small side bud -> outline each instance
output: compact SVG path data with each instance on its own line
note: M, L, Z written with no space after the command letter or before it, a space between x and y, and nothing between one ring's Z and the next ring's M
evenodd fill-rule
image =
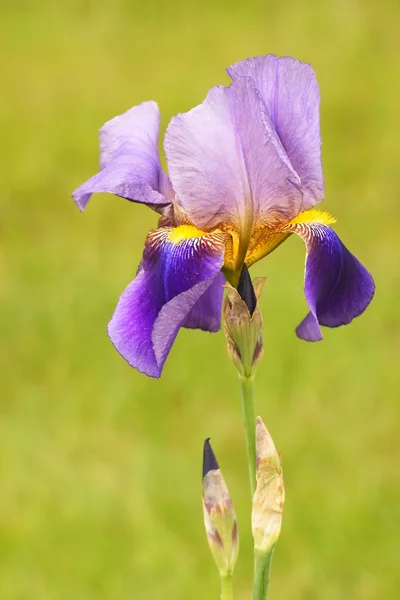
M262 336L263 326L261 313L258 307L258 302L265 283L265 278L256 278L252 283L247 267L244 265L239 281L237 289L227 284L228 291L224 306L224 328L227 341L228 354L241 376L248 377L253 375L263 355L263 341Z
M232 573L237 559L239 548L239 541L236 514L227 488L208 438L204 443L203 466L203 508L205 525L209 546L221 576L225 576Z
M264 553L269 552L276 542L280 534L282 521L282 516L285 494L281 461L272 439L261 418L258 416L256 427L256 462L257 468L256 472L257 484L256 491L253 498L252 521L252 529L255 549Z

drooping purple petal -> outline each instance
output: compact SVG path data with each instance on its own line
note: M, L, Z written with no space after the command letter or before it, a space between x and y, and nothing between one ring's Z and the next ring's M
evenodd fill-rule
M225 277L221 271L216 277L212 284L196 303L191 310L183 324L184 328L196 329L200 329L211 332L216 332L220 330L221 314L221 310L225 279Z
M237 63L226 69L234 82L241 77L252 77L265 102L267 111L293 167L300 177L304 194L303 210L309 209L324 198L324 183L321 159L321 145L319 115L319 104L320 100L319 89L315 74L311 66L289 57L278 58L272 54L248 59Z
M156 209L170 204L173 196L172 188L168 178L162 170L158 148L158 140L160 120L159 108L155 102L149 101L132 108L125 113L112 119L105 124L100 131L100 172L84 183L73 193L73 197L80 210L84 210L92 194L96 192L109 192L127 199L131 201L144 203Z
M122 294L108 328L109 335L115 347L131 366L152 377L159 377L168 354L179 329L187 323L213 332L217 329L216 324L220 317L222 297L220 272L224 258L224 244L220 234L184 239L178 243L170 241L171 228L163 228L149 234L138 275ZM212 288L214 296L212 299L208 294Z
M307 254L305 274L305 285L304 290L310 312L295 331L299 337L307 341L317 341L323 339L320 326L335 327L349 323L356 317L363 313L373 298L375 287L372 277L362 264L350 253L330 227L320 224L302 224L293 226L293 232L302 237L306 245Z
M240 78L228 88L221 86L212 89L203 103L189 112L173 118L167 130L165 141L165 148L171 181L185 212L197 227L207 230L222 223L235 225L245 235L249 234L258 220L268 216L273 219L283 215L286 220L298 214L302 201L299 177L293 169L266 111L265 106L252 79Z

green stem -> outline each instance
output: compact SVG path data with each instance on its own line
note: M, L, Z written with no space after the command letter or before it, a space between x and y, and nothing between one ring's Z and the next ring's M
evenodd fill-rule
M254 561L254 570L253 593L252 600L267 600L270 570L274 548L273 546L269 552L261 552L255 549Z
M230 572L229 574L225 575L221 575L221 600L233 600L232 576Z
M254 407L254 376L246 377L240 376L242 398L242 402L246 439L248 462L250 482L251 495L253 498L256 488L256 444L255 435L256 427ZM252 600L266 600L267 598L270 571L273 552L273 547L269 552L265 553L255 550L254 559L254 570L253 593Z
M253 497L256 489L256 450L255 435L256 425L254 407L254 376L247 377L243 376L240 376L242 403L245 431L249 472L251 496Z

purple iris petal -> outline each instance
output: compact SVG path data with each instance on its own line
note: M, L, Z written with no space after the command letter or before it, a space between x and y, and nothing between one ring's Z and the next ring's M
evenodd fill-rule
M205 229L215 227L222 223L236 225L244 236L248 235L257 221L268 215L271 219L283 215L287 218L297 215L302 205L301 181L293 169L268 115L265 106L251 78L240 78L228 88L219 86L212 89L203 103L189 112L173 118L165 135L165 148L171 181L185 212L197 227Z
M171 202L173 194L170 183L161 166L158 148L158 140L160 120L159 108L155 102L149 101L134 107L123 114L114 118L106 123L100 131L101 156L100 161L100 172L75 190L73 197L80 210L84 210L92 194L96 192L109 192L135 202L142 202L155 208L166 206Z
M231 66L227 70L233 81L241 77L252 77L265 102L271 120L293 167L301 179L304 198L302 210L308 209L324 198L324 183L321 159L321 144L319 118L319 89L314 72L311 66L289 57L278 58L272 55L246 59Z
M196 303L188 315L183 324L184 328L196 329L200 329L211 332L216 332L220 329L221 315L221 308L224 290L223 286L226 280L222 272L215 278L212 284Z
M320 326L335 327L347 324L364 311L373 298L375 287L372 277L362 264L347 250L333 230L324 225L319 224L303 225L297 225L294 231L300 235L306 243L307 253L305 276L305 295L311 311L297 328L296 332L299 337L308 341L317 341L322 339Z
M189 315L191 319L195 317L204 329L214 331L221 312L222 292L214 282L222 283L219 273L224 261L224 244L218 236L207 236L187 239L177 243L171 242L168 237L171 230L166 228L157 230L149 235L138 275L122 294L108 328L109 335L115 347L131 366L152 377L159 377L167 356L180 327L186 325ZM215 298L207 297L202 311L202 300L212 287Z

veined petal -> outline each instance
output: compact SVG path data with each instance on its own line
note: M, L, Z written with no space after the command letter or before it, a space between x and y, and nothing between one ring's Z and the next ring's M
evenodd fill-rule
M294 169L299 175L304 193L304 199L302 210L308 209L324 198L324 183L321 159L321 145L319 115L319 106L320 100L319 89L315 74L311 66L289 57L278 58L272 54L248 59L237 63L226 69L234 82L241 77L252 77L265 103L270 118Z
M121 296L108 328L109 335L115 347L131 366L152 377L159 377L168 354L180 327L184 326L197 327L211 331L217 331L221 313L222 293L222 281L220 272L224 259L224 235L219 233L208 235L192 227L183 226L176 228L161 228L150 233L147 238L144 254L137 276Z
M196 226L208 230L223 224L231 226L239 231L242 248L247 245L254 225L259 219L286 220L293 218L299 212L302 201L299 178L293 168L271 123L262 100L251 79L241 78L228 88L221 86L212 89L203 103L189 112L173 118L167 130L165 141L165 149L172 183L185 212Z
M306 261L304 290L310 312L297 328L296 332L299 337L308 341L317 341L322 339L320 326L335 327L349 323L356 317L363 313L373 298L375 287L372 277L362 264L349 252L332 229L327 225L335 221L329 214L316 211L310 211L300 215L286 226L286 230L297 234L302 238L306 246Z
M100 172L83 184L73 193L73 197L80 210L84 210L92 194L96 192L109 192L135 202L142 202L156 209L166 206L172 202L173 194L172 188L168 178L162 170L158 149L158 140L160 120L159 108L155 102L149 101L132 108L125 113L112 119L106 123L100 131L100 146L101 150L100 165Z

